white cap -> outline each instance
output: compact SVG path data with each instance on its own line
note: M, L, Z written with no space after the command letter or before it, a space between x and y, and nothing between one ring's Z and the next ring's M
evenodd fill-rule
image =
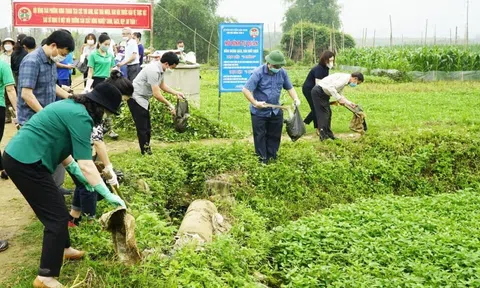
M4 39L3 38L2 45L6 42L9 41L13 43L17 42L16 41L9 37L8 37Z
M164 54L162 53L164 52L157 50L155 51L148 56L152 57L160 57Z

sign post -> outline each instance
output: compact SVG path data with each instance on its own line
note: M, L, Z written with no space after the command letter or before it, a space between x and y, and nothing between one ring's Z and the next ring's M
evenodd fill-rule
M258 23L254 24L248 23L221 23L219 26L219 84L218 107L218 118L220 121L221 95L222 92L241 92L244 86L251 74L253 70L260 66L263 62L263 23Z

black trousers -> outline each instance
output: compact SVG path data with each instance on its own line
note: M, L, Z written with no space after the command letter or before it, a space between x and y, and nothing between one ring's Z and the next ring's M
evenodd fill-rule
M306 125L310 124L313 120L314 128L318 128L317 121L317 117L315 112L315 108L313 102L311 94L311 91L312 89L308 87L302 87L302 91L309 105L311 110L309 114L305 117L304 122Z
M91 78L93 79L93 82L91 88L94 88L99 84L105 81L106 78L96 77Z
M60 194L51 174L41 163L25 164L19 162L6 153L3 154L3 163L8 174L11 179L30 205L38 218L44 226L44 231L40 266L38 275L48 277L55 277L59 276L63 260L64 248L70 248L70 242L68 228L69 213L66 207L64 197Z
M131 97L127 102L135 124L137 132L137 135L141 152L143 154L150 149L151 127L150 115L149 110L142 107Z
M127 75L129 80L133 82L133 81L140 71L140 65L138 64L133 64L131 65L127 65Z
M320 131L320 140L325 140L329 138L334 140L334 135L331 129L331 125L332 113L330 105L330 96L327 95L320 86L317 85L312 89L311 94L314 107L317 118L317 124Z
M0 143L3 137L5 126L5 118L6 108L4 107L0 107ZM0 171L3 170L4 170L2 163L1 156L0 158ZM6 98L8 98L7 96Z
M283 125L283 112L280 110L278 114L276 115L272 113L270 117L264 117L258 116L251 114L253 134L254 138L254 144L256 153L259 157L261 162L267 163L271 159L276 159L278 150L280 145Z

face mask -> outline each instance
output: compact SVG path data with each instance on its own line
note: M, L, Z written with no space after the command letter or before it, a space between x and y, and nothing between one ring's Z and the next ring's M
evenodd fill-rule
M326 66L330 69L334 67L334 66L333 62L329 62Z
M58 55L54 57L50 56L50 59L56 63L61 62L64 60L65 60L66 56L63 56L59 54Z
M280 70L281 69L277 69L272 67L268 69L270 70L270 71L275 74L279 72Z
M10 44L6 44L5 46L4 44L4 49L7 51L11 51L13 48L14 47Z
M353 88L357 86L357 83L349 83L349 86Z
M87 40L87 44L90 45L94 45L95 44L94 40L90 39L91 40Z
M125 41L128 41L129 39L129 37L125 36L121 38Z
M185 51L184 50L184 48L182 47L178 47L178 50L181 52Z
M107 52L109 48L108 46L102 46L104 45L100 46L100 47L103 52Z

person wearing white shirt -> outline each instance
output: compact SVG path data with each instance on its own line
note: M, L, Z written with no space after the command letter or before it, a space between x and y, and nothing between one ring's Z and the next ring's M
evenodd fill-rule
M312 90L312 100L315 108L317 119L318 127L320 134L320 140L322 141L328 139L337 139L331 130L331 124L332 112L330 106L330 97L334 97L335 101L342 105L354 108L357 106L342 95L345 86L355 87L363 82L364 78L363 74L359 72L356 72L351 74L343 73L336 73L328 76L320 80Z
M127 42L125 49L125 56L124 60L117 65L119 68L127 64L127 75L129 80L133 82L140 70L138 46L137 42L133 38L132 32L131 28L127 27L122 29L122 39Z

